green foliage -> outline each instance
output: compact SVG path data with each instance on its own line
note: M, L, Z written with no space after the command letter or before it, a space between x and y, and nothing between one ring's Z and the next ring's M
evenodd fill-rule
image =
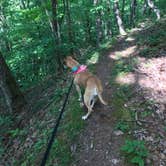
M71 148L72 144L73 144L84 125L84 121L81 120L82 111L80 107L78 102L76 102L76 97L71 97L70 100L69 106L66 109L66 117L60 127L61 134L59 135L58 139L54 141L53 147L51 151L49 160L48 161L48 165L52 163L53 161L57 160L57 165L65 166L70 164L73 159Z
M121 59L116 62L115 66L116 70L114 71L116 75L117 72L118 74L121 73L123 74L124 73L132 72L133 71L133 67L137 64L137 59L134 59L134 57L130 63L126 62L125 61Z
M121 130L121 131L125 132L129 131L130 127L128 123L123 121L121 121L117 123L115 127L115 129Z
M124 86L120 86L116 94L118 96L116 97L123 98L125 102L126 101L132 96L132 94L131 87L127 85L122 85Z
M80 104L75 101L77 101L76 97L70 97L70 101L66 107L66 111L58 129L58 133L51 149L51 150L48 161L47 160L47 165L58 165L65 166L70 165L71 161L72 163L73 158L71 150L71 145L73 144L77 137L80 132L84 126L84 121L81 120L82 111L79 105ZM58 101L60 101L64 98L64 94L62 94L66 92L66 89L57 89L55 93L55 102L56 104L51 105L50 110L51 108L51 110L47 112L46 117L48 118L49 116L49 121L51 121L51 126L50 128L49 124L46 119L42 121L36 117L37 118L33 119L35 123L32 128L35 128L36 138L32 137L35 139L35 142L32 142L31 148L27 148L24 155L23 155L21 160L15 162L15 165L32 165L35 163L42 162L38 160L42 158L42 157L48 143L48 141L51 136L53 128L52 126L54 126L59 113L59 107L61 107L61 102ZM20 135L20 134L19 130L13 130L12 132L16 135ZM59 97L57 101L56 98L59 94L62 97ZM75 96L77 95L72 95Z
M98 31L96 24L97 17L100 17L101 21L102 38L100 42L107 40L112 40L113 37L108 36L108 30L111 30L113 35L118 34L118 28L116 24L114 12L112 11L114 1L102 1L94 5L92 1L78 1L80 2L72 1L70 3L70 12L71 22L68 26L66 8L62 1L58 2L57 9L57 13L56 17L59 24L60 44L55 44L58 42L54 38L50 24L52 19L52 9L50 1L20 1L19 0L13 1L11 0L7 1L1 0L0 5L4 7L1 12L2 18L0 25L2 25L2 29L0 31L0 42L1 46L0 48L5 56L6 60L22 89L26 89L37 84L46 78L46 76L50 74L57 73L59 68L59 63L58 56L62 60L64 56L70 53L71 49L82 52L82 50L90 46L96 46L96 42L98 37ZM123 19L124 24L127 29L131 29L130 20L130 1L126 1L124 8ZM138 0L135 21L137 23L146 17L142 13L142 7L144 3L142 0ZM166 8L163 8L164 0L160 1L156 1L156 5L161 9L161 13L164 14ZM150 39L152 45L156 45L158 41L155 36ZM119 0L119 6L122 13L123 2ZM125 66L125 71L131 70L130 66ZM70 40L69 29L71 29L72 37L72 41ZM145 15L149 18L149 13Z
M143 119L144 118L152 114L152 111L143 111L145 112L141 112L140 115Z
M127 155L127 159L128 158L130 162L140 166L144 166L145 164L144 160L148 155L148 151L145 146L143 141L133 140L126 140L125 145L122 146L121 149L123 152L126 157Z
M143 49L141 49L140 54L141 56L149 58L156 57L158 57L158 51L166 47L165 40L166 40L165 27L166 26L165 19L164 19L159 22L158 22L154 25L150 25L152 26L148 28L148 31L146 31L146 35L144 32L140 35L137 37L138 43L137 41L138 46L143 47ZM155 30L158 29L157 31Z
M17 129L11 130L8 132L11 136L12 137L14 138L18 136L22 136L26 134L26 131L24 130L20 130L18 127Z
M5 115L1 115L0 118L0 126L2 127L3 125L4 128L8 126L10 126L11 125L13 121L12 120L12 116L8 115L9 116ZM5 127L4 127L4 126L5 126Z

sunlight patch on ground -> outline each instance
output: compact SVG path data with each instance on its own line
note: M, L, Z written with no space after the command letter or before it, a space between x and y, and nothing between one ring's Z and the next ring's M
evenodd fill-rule
M136 39L132 37L129 37L125 40L128 41L134 41Z
M146 89L150 90L151 95L158 101L158 100L162 101L161 100L165 102L166 100L166 57L161 57L159 58L154 58L147 60L146 61L139 64L138 69L142 74L139 76L139 80L138 82L140 86ZM160 95L160 99L159 97ZM161 97L162 95L162 99Z
M136 75L130 72L128 73L122 73L118 74L118 76L116 78L116 82L119 84L123 85L124 84L129 84L127 85L134 84L136 81L135 76Z
M137 63L137 67L136 72L120 72L117 76L115 80L118 84L123 85L129 85L136 84L143 89L146 96L158 102L161 102L166 104L166 57L154 58L148 59L141 57L139 57L139 62Z
M99 53L98 52L94 52L96 53L92 54L91 58L87 60L87 64L89 65L92 64L96 64L98 62L99 58Z
M130 56L132 56L132 55L136 50L137 47L136 46L133 46L129 47L127 49L118 51L115 51L113 54L109 55L109 57L115 60L121 59L122 58L126 58Z

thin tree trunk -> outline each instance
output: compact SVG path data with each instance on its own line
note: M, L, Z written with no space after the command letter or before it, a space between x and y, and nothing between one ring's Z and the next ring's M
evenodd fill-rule
M103 35L102 30L102 24L101 15L101 11L97 11L96 18L96 34L97 46L99 46L101 40ZM94 0L94 6L97 6L99 4L99 0Z
M41 3L45 12L45 13L48 18L48 20L52 34L53 38L55 43L54 42L55 48L55 63L57 67L57 71L61 71L63 67L61 60L61 55L59 51L59 47L61 44L61 39L60 26L59 21L57 17L57 0L53 0L49 1L51 2L51 15L50 13L46 6L47 1L45 0L41 0Z
M86 26L85 24L86 28L85 26L86 32L86 40L89 44L90 43L92 42L91 31L91 24L88 14L86 14Z
M12 103L10 94L7 90L7 88L5 88L5 86L2 80L0 80L0 89L2 93L0 97L4 97L4 100L6 103L7 110L11 113L13 112Z
M144 0L144 3L142 11L142 12L144 16L147 10L147 0Z
M122 6L121 15L123 21L124 19L124 12L125 4L125 0L122 0Z
M57 16L57 4L58 6L57 2L59 1L55 0L51 0L51 5L52 15L51 22L52 26L51 26L53 33L55 41L55 48L56 46L55 53L56 61L58 66L57 68L58 72L59 70L60 72L63 67L61 60L61 56L59 55L61 55L59 51L59 47L61 44L61 40L60 27Z
M135 27L136 11L137 3L137 1L136 0L132 0L131 2L130 11L130 23L131 27Z
M0 86L2 93L3 91L4 97L5 99L9 110L11 111L15 110L14 111L18 112L22 109L21 108L25 103L24 97L17 84L14 78L11 73L11 72L4 59L1 52L0 53Z
M108 18L108 21L106 23L106 36L111 37L113 36L112 24L111 19L112 18ZM110 1L105 2L107 3L107 15L109 15L110 17L111 10L110 6L111 7Z
M3 37L4 43L6 47L6 49L9 53L10 52L12 48L11 44L12 45L8 38L7 39L8 34L9 26L7 22L7 21L4 10L3 11L3 7L0 6L0 17L1 27L3 30Z
M25 3L24 0L20 0L20 8L22 9L26 9Z
M122 35L126 35L126 32L125 32L123 24L120 13L119 8L118 0L115 0L114 3L114 9L117 23L119 29L119 33Z
M50 14L49 16L49 11L46 9L48 8L44 8L46 16L48 17L49 24L52 32L53 37L55 36L53 35L54 33L53 25L51 19Z
M68 39L71 46L70 53L73 54L74 52L73 48L74 40L73 42L74 36L73 38L72 24L70 11L70 7L69 0L66 0L65 7L66 5L66 15L67 21L68 35Z
M157 17L157 20L161 19L160 18L160 10L155 6L153 1L151 0L147 0L147 3L149 7L153 10Z
M58 46L60 43L60 36L59 29L59 25L57 17L57 0L51 0L51 4L52 16L52 21L51 21L53 33L55 37L56 42L57 40Z

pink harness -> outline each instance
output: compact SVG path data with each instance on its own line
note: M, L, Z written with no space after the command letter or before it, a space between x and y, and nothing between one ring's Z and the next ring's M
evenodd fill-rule
M74 74L78 74L85 71L87 68L87 66L86 65L83 65L79 66L79 68L74 72L72 73Z

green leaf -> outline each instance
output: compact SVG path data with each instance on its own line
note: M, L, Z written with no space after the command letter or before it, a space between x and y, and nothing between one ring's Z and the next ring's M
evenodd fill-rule
M140 166L144 166L144 161L141 157L137 156L135 156L131 161L131 163L134 163L139 165Z

